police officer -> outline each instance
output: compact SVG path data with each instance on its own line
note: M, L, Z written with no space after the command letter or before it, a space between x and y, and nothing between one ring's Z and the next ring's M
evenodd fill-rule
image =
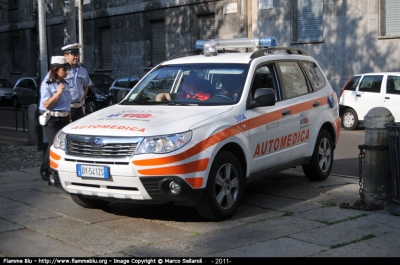
M84 102L88 89L90 85L90 79L88 73L86 69L79 61L79 57L80 55L79 50L82 46L78 43L62 46L63 53L69 65L68 72L66 79L70 85L70 89L72 98L71 109L71 121L75 121L80 118L84 117Z
M40 95L41 95L39 108L40 112L50 111L50 117L46 124L43 127L48 142L48 146L40 168L41 177L45 180L49 180L49 172L48 172L50 164L49 154L50 148L58 131L70 123L70 119L71 101L72 97L69 89L69 85L65 79L68 73L68 65L64 56L53 56L51 60L50 69L47 79L43 80L40 90Z

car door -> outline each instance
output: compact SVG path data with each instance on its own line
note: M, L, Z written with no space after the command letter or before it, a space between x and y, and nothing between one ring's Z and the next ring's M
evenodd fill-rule
M245 116L249 121L250 130L249 131L249 139L250 149L253 156L250 174L285 163L289 161L291 154L291 149L287 139L292 136L292 129L291 106L289 101L281 99L281 92L276 69L274 63L259 65L254 74L249 96L251 101L254 96L255 91L260 88L271 86L275 91L277 103L273 106L259 107L247 110ZM272 85L265 82L271 77Z
M312 62L286 61L277 62L277 68L282 80L282 87L283 97L287 103L291 106L291 111L292 131L291 140L288 139L287 145L291 147L291 152L290 161L296 160L304 157L309 145L310 136L314 126L314 123L321 110L321 97L320 93L314 93L306 75L306 71L315 73L316 64ZM320 83L322 82L320 74L317 77Z
M367 114L369 110L375 107L379 107L383 105L383 89L381 89L383 77L385 77L381 74L372 75L364 75L359 84L356 90L355 96L350 98L346 105L353 107L357 113L359 120L364 120L365 115Z
M19 101L24 103L26 102L27 94L27 87L28 79L24 78L25 79L21 79L20 82L18 82L14 90L15 90L17 97Z
M392 114L395 118L395 122L400 122L400 109L399 105L400 99L400 73L399 75L395 75L389 74L387 77L385 87L386 87L385 92L385 94L383 100L383 107L387 108Z
M27 81L26 98L26 104L32 104L36 103L37 88L36 83L33 81L34 80L29 78Z

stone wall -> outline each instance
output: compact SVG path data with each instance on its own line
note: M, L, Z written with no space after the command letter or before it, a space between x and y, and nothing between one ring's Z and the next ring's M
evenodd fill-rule
M225 38L255 36L276 36L282 46L291 46L304 49L317 59L336 92L342 87L350 76L357 73L380 71L400 71L397 58L400 58L400 39L379 37L379 0L324 0L324 30L323 43L297 43L292 41L292 0L273 0L273 9L259 10L259 0L109 0L91 0L89 4L83 6L84 63L90 72L102 71L114 78L133 75L142 76L152 67L150 55L150 22L162 18L165 22L166 36L165 40L166 58L184 50L192 50L198 35L198 15L215 14L216 38ZM29 1L19 1L19 8L0 10L0 49L4 52L0 53L0 76L8 78L13 82L23 76L36 76L39 68L38 55L36 5ZM63 44L63 0L53 0L53 10L46 15L47 32L48 58L54 55L60 55ZM112 43L112 69L100 69L100 27L110 26ZM21 66L17 72L14 68L14 37L19 37ZM223 14L223 4L236 4L237 12Z

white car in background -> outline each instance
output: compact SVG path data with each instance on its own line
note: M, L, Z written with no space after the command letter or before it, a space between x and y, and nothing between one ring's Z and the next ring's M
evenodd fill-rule
M400 122L400 109L398 105L400 102L400 72L381 72L377 73L372 73L358 74L351 77L342 88L340 93L339 110L343 128L347 130L353 130L363 123L365 115L374 107L385 107L391 112L394 117L396 122Z

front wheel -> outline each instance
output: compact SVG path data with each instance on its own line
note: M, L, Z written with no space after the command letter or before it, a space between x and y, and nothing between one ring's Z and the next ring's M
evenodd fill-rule
M317 139L312 156L310 164L302 166L305 175L309 180L314 181L321 181L326 179L329 175L332 169L334 153L333 148L333 143L331 135L325 129L321 129L318 135Z
M12 100L13 104L13 107L16 108L16 109L21 107L21 104L16 96L14 96Z
M346 130L353 130L357 128L359 123L358 117L356 112L352 109L346 109L345 111L344 109L341 119L343 128Z
M218 221L230 218L235 213L238 208L243 195L244 187L244 179L241 165L236 157L231 152L221 151L216 157L211 167L205 192L201 198L196 203L196 211L204 218Z
M72 194L70 195L72 199L76 204L85 208L94 208L96 209L101 208L109 204L109 201L107 201L99 199L95 199L89 198L79 194Z

